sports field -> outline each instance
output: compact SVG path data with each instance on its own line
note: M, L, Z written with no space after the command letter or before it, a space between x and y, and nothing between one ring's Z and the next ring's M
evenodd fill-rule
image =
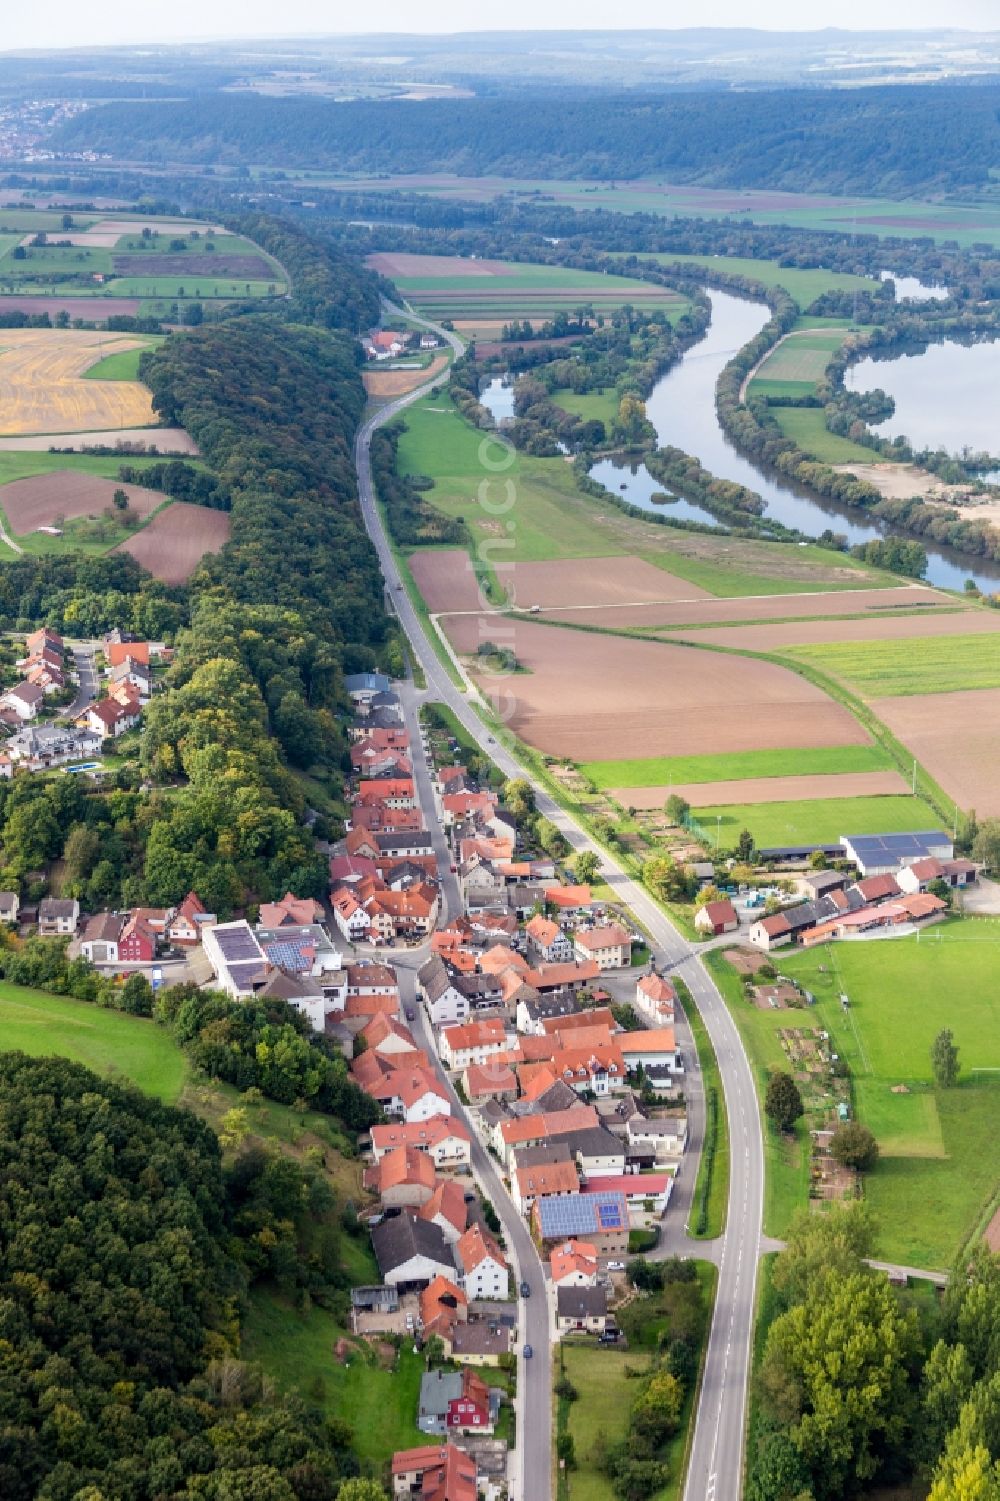
M0 1048L41 1056L63 1056L86 1065L101 1076L133 1083L145 1091L169 1103L176 1101L186 1080L187 1066L182 1053L169 1034L153 1022L81 1002L0 982Z
M866 698L897 697L928 694L947 694L963 690L1000 688L1000 635L986 633L973 635L928 636L917 639L836 642L788 648L786 655L816 666L847 683ZM947 700L941 704L941 714L947 714Z
M802 982L817 998L816 1015L851 1068L857 1114L879 1138L882 1156L876 1170L866 1178L865 1196L879 1222L879 1254L909 1264L946 1267L985 1214L990 1199L1000 1187L1000 1168L994 1134L1000 1108L1000 1003L995 982L1000 955L1000 923L993 919L970 919L927 930L918 938L836 944L819 950L781 955L780 968ZM961 1081L954 1091L938 1091L933 1084L929 1055L934 1036L943 1026L951 1029L960 1051ZM841 1010L839 995L849 996L850 1009Z
M721 849L734 847L743 828L749 828L758 848L806 844L834 844L845 834L896 832L939 827L941 817L920 798L909 795L834 798L786 802L706 805L696 810L695 817L714 846L717 830Z

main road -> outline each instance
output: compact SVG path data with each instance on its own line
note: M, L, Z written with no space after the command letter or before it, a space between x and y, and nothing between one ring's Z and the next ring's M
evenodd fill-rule
M654 961L687 983L716 1051L728 1118L731 1148L727 1220L718 1258L719 1276L683 1501L729 1501L741 1494L748 1382L761 1237L764 1173L763 1139L753 1077L736 1024L693 946L673 925L643 886L626 872L545 789L507 747L497 741L444 668L402 583L374 496L370 464L370 442L374 431L449 377L447 372L372 412L357 433L355 459L362 512L398 616L427 680L428 698L447 705L469 735L508 778L523 777L533 783L537 808L558 827L575 852L591 850L599 857L605 877L621 903L630 908L650 936ZM548 1391L526 1390L519 1439L523 1501L550 1501L551 1481L550 1451L551 1401ZM388 304L387 313L424 324L460 354L462 345L454 334Z

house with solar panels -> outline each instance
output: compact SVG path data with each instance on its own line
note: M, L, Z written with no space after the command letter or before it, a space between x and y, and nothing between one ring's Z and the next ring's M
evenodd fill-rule
M840 842L847 858L856 864L862 877L894 873L902 867L924 859L951 860L955 854L952 837L941 830L894 834L842 836Z
M256 993L267 977L269 966L267 958L256 936L246 921L240 920L203 927L202 940L204 952L212 967L217 985L234 999L246 998Z
M629 1214L626 1195L619 1191L602 1191L590 1193L578 1193L553 1197L540 1197L535 1200L532 1215L535 1230L543 1243L580 1239L591 1242L601 1257L618 1257L628 1252Z

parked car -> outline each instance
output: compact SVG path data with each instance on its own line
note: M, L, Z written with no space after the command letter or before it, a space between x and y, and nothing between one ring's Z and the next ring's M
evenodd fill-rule
M522 1281L520 1285L520 1293L523 1298L527 1298L530 1297L531 1291L530 1284L526 1281Z
M533 1347L529 1344L525 1344L523 1347L523 1359L531 1359L533 1355Z
M608 1262L607 1269L610 1272L625 1272L625 1263L619 1260L618 1260Z
M405 1013L407 1021L411 1022L415 1020L415 1010L411 1007L407 1007Z

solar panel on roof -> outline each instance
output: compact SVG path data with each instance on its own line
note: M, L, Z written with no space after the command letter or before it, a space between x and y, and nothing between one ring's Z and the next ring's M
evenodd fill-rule
M247 960L260 957L260 949L254 936L248 928L244 926L236 928L215 928L215 937L221 952L227 961Z
M264 950L270 961L282 969L297 971L303 971L311 967L311 961L307 959L304 953L305 944L300 941L281 941L264 945Z

